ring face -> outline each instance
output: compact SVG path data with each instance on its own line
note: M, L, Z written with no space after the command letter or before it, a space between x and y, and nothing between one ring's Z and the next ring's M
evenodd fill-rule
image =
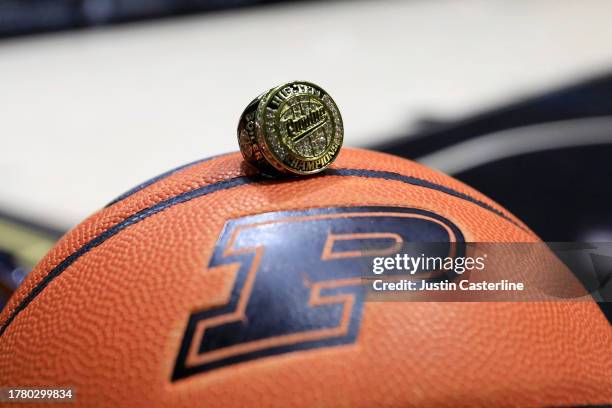
M308 82L296 81L272 89L249 104L239 122L238 137L242 153L246 160L254 164L265 172L300 175L312 174L322 171L334 161L338 154L343 141L343 125L341 116L333 99L319 86Z

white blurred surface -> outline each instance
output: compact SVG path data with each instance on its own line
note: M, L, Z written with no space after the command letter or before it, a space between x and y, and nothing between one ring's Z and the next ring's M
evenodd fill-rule
M410 130L411 123L425 113L453 119L603 71L612 66L612 1L573 2L543 1L420 1L322 2L280 5L109 28L11 40L0 43L0 173L0 210L11 211L23 217L61 227L70 227L132 186L179 164L237 148L235 129L240 112L254 96L286 80L305 79L319 84L332 94L343 113L346 145L367 146Z

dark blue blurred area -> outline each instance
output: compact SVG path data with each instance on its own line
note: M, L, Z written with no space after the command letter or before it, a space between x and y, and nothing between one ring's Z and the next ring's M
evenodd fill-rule
M539 95L505 106L493 107L488 111L450 123L429 120L429 126L422 131L412 134L398 135L395 141L381 146L377 146L377 150L387 151L401 156L414 159L425 155L459 142L500 131L529 125L573 119L608 116L612 116L612 74L608 74Z
M157 18L254 6L282 2L283 0L133 0L0 0L0 38L37 33L82 28L92 26L121 23L153 18Z
M29 272L29 268L23 268L18 266L15 257L10 253L0 249L0 311L10 296Z

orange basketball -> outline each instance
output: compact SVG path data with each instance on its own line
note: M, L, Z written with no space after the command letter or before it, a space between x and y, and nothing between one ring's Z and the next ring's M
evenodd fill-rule
M364 150L344 149L335 164L321 176L286 180L267 179L249 173L238 152L194 163L164 174L128 192L69 232L32 272L0 315L0 386L72 386L81 406L177 407L280 406L455 406L459 405L582 406L612 402L612 329L595 302L452 303L364 301L355 289L360 276L356 261L364 255L350 241L351 234L395 233L416 241L539 242L526 226L493 201L456 180L410 161ZM335 235L337 247L329 244L330 233Z

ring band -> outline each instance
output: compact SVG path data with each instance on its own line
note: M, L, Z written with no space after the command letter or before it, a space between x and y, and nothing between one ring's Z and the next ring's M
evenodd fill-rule
M294 81L271 89L254 99L245 109L240 118L238 126L238 140L241 152L245 160L259 169L262 173L273 176L290 175L311 175L322 171L330 165L337 157L343 142L343 123L339 110L332 98L320 87L312 83L301 81Z

